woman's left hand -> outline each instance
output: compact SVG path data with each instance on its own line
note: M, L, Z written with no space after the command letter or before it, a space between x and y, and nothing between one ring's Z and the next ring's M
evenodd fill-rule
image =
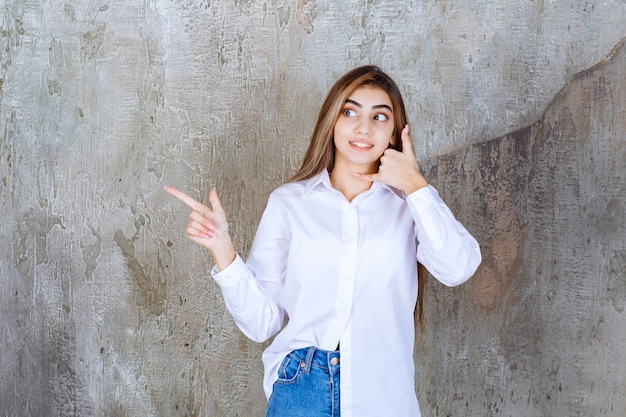
M415 157L409 133L409 127L407 124L401 133L402 147L402 153L390 148L385 150L380 159L380 165L376 174L353 174L358 178L367 181L378 181L402 190L408 195L419 189L426 187L429 184L421 173Z

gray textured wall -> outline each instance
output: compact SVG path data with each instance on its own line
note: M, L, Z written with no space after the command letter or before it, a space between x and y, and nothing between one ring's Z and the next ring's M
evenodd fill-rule
M626 298L626 52L623 41L605 61L574 78L535 124L503 137L466 147L435 158L428 171L446 200L467 218L466 223L478 235L485 259L475 279L455 290L433 285L427 299L433 327L423 338L418 355L420 380L427 385L420 391L428 401L430 416L626 416L626 328L623 323ZM428 388L444 380L453 385L433 391ZM433 352L433 346L443 347Z
M415 148L429 176L484 247L485 263L470 283L451 290L431 281L426 300L428 327L416 342L417 386L425 417L456 415L495 416L626 416L626 330L623 324L626 301L626 119L625 52L619 41L626 36L626 2L608 1L313 1L225 1L207 0L83 1L3 0L0 39L0 416L261 416L264 409L260 356L264 346L250 342L237 331L208 275L211 258L183 236L187 210L162 192L163 185L174 185L201 199L213 185L219 187L237 248L246 254L268 193L298 166L323 96L337 76L357 65L374 62L389 72L403 88L411 122Z

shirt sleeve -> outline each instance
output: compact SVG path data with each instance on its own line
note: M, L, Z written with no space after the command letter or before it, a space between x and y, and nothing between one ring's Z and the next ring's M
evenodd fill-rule
M221 288L227 308L242 332L253 341L262 342L268 339L280 330L285 318L285 313L280 303L285 274L290 234L279 208L271 197L262 217L246 263L237 255L235 259L228 267L219 272L215 266L210 273Z
M430 185L407 196L407 202L414 220L417 240L417 261L424 265L434 277L447 286L454 286L459 285L468 280L475 272L482 260L478 242L456 218L440 197L436 189Z

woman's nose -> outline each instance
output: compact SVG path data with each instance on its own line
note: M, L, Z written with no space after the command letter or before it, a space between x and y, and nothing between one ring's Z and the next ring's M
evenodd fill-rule
M358 121L357 128L357 133L370 135L371 130L370 122L368 118L363 118Z

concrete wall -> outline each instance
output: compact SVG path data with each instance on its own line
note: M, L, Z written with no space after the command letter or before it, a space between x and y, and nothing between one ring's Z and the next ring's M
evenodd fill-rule
M448 289L434 283L426 299L432 327L423 335L417 355L422 397L427 398L428 416L626 416L626 328L623 321L626 304L626 121L626 49L623 41L605 61L576 77L555 99L538 122L504 137L466 147L435 158L429 168L430 177L453 208L462 213L469 228L479 237L485 259L477 276L461 288ZM435 391L429 387L448 382Z
M246 255L268 193L298 167L321 101L335 78L356 65L374 62L389 72L400 84L407 100L415 149L429 176L484 247L485 262L471 282L451 290L431 281L426 298L428 325L416 342L417 385L424 416L472 415L503 416L626 416L624 307L626 303L626 119L625 52L619 41L626 36L626 4L619 0L599 2L561 1L279 1L153 0L81 1L3 0L0 39L0 416L262 416L264 409L260 356L264 346L252 343L237 331L208 272L212 259L183 236L188 211L161 190L172 184L203 200L212 185L220 190L237 248Z

